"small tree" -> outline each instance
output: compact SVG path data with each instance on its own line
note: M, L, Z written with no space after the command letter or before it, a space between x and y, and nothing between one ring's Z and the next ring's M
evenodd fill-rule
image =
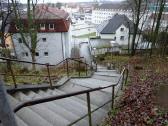
M168 25L167 27L164 31L160 32L158 36L159 36L158 39L158 46L160 50L161 51L159 51L161 56L164 57L166 54L167 52L168 54L167 50L168 52Z
M150 54L151 57L153 53L153 49L156 48L156 44L158 41L158 36L159 34L161 21L163 12L165 7L166 1L167 0L158 0L157 3L157 5L155 5L159 7L156 7L154 18L155 17L153 24L152 32L153 30L152 34L153 38L152 36L153 40L152 38L152 44Z
M136 42L137 33L138 35L140 31L139 32L139 28L140 22L146 12L147 8L147 2L148 4L147 0L127 0L127 2L129 6L130 9L131 7L132 12L132 16L134 24L134 29L132 41L131 46L131 54L132 56L135 55L136 47L137 47ZM143 26L142 26L140 30L142 30Z
M14 0L10 0L12 1L15 17L15 22L20 35L23 43L25 46L29 51L31 55L32 62L35 63L36 61L35 55L36 55L37 44L39 40L37 39L38 27L36 21L39 17L37 17L36 13L37 1L34 2L34 0L27 0L27 11L25 15L24 16L26 15L27 21L26 27L25 24L23 22L22 15L19 9L18 7L17 9L17 4ZM35 66L34 63L32 68L35 70ZM39 16L41 15L39 14L38 14Z
M10 53L9 50L6 49L6 40L9 36L9 34L7 34L9 25L10 23L10 17L12 13L12 10L10 0L1 0L0 3L0 34L1 48L2 48L1 51L3 56L6 57L10 57Z

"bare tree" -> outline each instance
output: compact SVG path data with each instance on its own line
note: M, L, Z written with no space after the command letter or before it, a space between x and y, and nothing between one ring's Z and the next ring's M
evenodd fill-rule
M136 38L140 31L139 32L139 27L141 19L143 18L146 12L147 8L147 0L127 0L127 2L129 6L130 9L131 7L132 12L132 16L134 24L134 29L132 41L131 46L131 54L132 56L135 55L136 48L137 46L136 42Z
M152 56L154 48L156 48L156 44L158 41L158 37L160 29L161 20L162 18L162 14L163 14L166 2L166 0L158 0L157 3L154 18L155 16L155 19L153 23L153 26L152 31L153 29L152 34L152 39L153 37L152 42L152 44L150 54L150 56Z
M36 58L35 57L36 53L37 45L39 41L37 38L38 28L38 24L37 26L36 20L40 17L40 13L39 11L38 16L36 15L37 11L36 10L37 4L37 0L36 1L32 0L27 0L27 10L25 14L24 12L24 16L22 10L21 12L17 5L16 1L12 0L11 0L12 2L15 18L15 20L16 26L18 30L21 37L22 41L25 46L29 51L31 55L32 62L34 63L36 62ZM26 17L26 25L23 21L23 18L22 16ZM35 66L34 64L32 68L35 70Z
M9 51L6 47L6 40L9 36L10 35L6 33L8 33L8 29L10 24L10 17L12 13L12 10L10 0L1 0L0 3L0 37L1 41L0 39L1 43L2 54L4 57L8 57L10 56L10 52Z

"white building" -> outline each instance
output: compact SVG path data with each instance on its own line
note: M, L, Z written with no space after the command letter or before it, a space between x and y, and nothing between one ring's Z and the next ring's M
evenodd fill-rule
M133 37L134 27L134 23L132 21L128 19L128 17L124 15L119 15L117 14L114 16L109 20L105 21L99 25L98 24L97 31L97 36L100 36L101 39L107 39L112 40L116 42L120 45L128 45L128 42L131 42ZM143 35L138 34L136 38L136 44L138 41L141 42L142 36ZM138 28L138 33L140 33L140 31Z
M92 23L97 24L101 24L103 21L108 20L114 16L116 14L124 14L130 19L132 19L132 15L131 10L126 9L127 7L128 6L124 3L104 3L106 4L102 4L94 9L92 12Z
M119 53L120 51L119 44L113 41L111 41L108 39L93 38L91 38L89 42L92 49L91 50L91 54L95 56L98 55L108 53Z
M91 10L87 12L85 12L85 22L87 23L91 23L92 21L92 11Z
M38 10L35 17L39 17L35 22L37 22L34 24L39 26L38 28L37 39L38 41L36 51L36 62L43 63L57 64L59 62L70 56L70 48L71 50L70 44L71 40L70 29L70 21L68 13L62 10L45 6L41 6L35 9L37 9ZM21 60L31 61L31 54L29 50L25 45L22 40L22 38L14 22L11 23L10 32L14 35L12 36L14 44L16 50L17 58ZM28 23L27 20L27 16L22 16L22 19L25 23L25 28ZM28 36L27 41L31 38ZM39 16L39 12L40 14L40 18Z
M83 23L77 23L72 25L72 36L77 37L85 35L88 35L92 33L96 33L96 29L94 25L85 23L81 22ZM85 37L87 38L90 36L86 37L88 36Z

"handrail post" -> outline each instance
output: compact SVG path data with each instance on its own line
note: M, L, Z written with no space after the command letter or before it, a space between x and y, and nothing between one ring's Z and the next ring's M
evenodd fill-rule
M69 70L68 59L66 59L66 65L67 75L69 78Z
M93 62L92 60L90 67L91 71L93 70Z
M124 70L122 78L121 87L121 91L123 88L123 87L125 79L125 70Z
M126 72L125 85L126 85L128 77L128 73L129 73L128 69L126 67Z
M86 71L85 69L86 73L86 77L88 74L88 67L86 63Z
M91 111L90 98L90 94L91 93L87 92L87 101L88 113L89 125L90 126L92 126L92 122Z
M17 88L16 79L14 75L14 73L11 65L11 61L9 59L5 60L7 61L7 65L9 65L9 67L11 74L14 85L14 88Z
M115 92L114 94L115 90L115 85L113 85L112 88L112 102L111 107L113 110L114 106L114 98Z
M88 72L87 68L88 68L86 60L85 61L85 72L87 77L87 70Z
M52 83L50 74L49 63L46 64L47 69L49 82L51 87L52 87Z
M79 63L78 66L78 75L80 78L81 73L80 75L80 71L81 69L80 68L81 64L80 66L80 61L77 63Z

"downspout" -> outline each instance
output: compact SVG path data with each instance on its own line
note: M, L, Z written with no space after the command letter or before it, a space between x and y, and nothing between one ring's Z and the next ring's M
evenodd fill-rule
M62 53L63 61L65 59L64 52L64 47L62 35L62 31L61 33L61 39L62 49Z
M15 54L16 60L18 57L16 51L15 45L13 40L13 36L11 36L11 40L13 48Z

